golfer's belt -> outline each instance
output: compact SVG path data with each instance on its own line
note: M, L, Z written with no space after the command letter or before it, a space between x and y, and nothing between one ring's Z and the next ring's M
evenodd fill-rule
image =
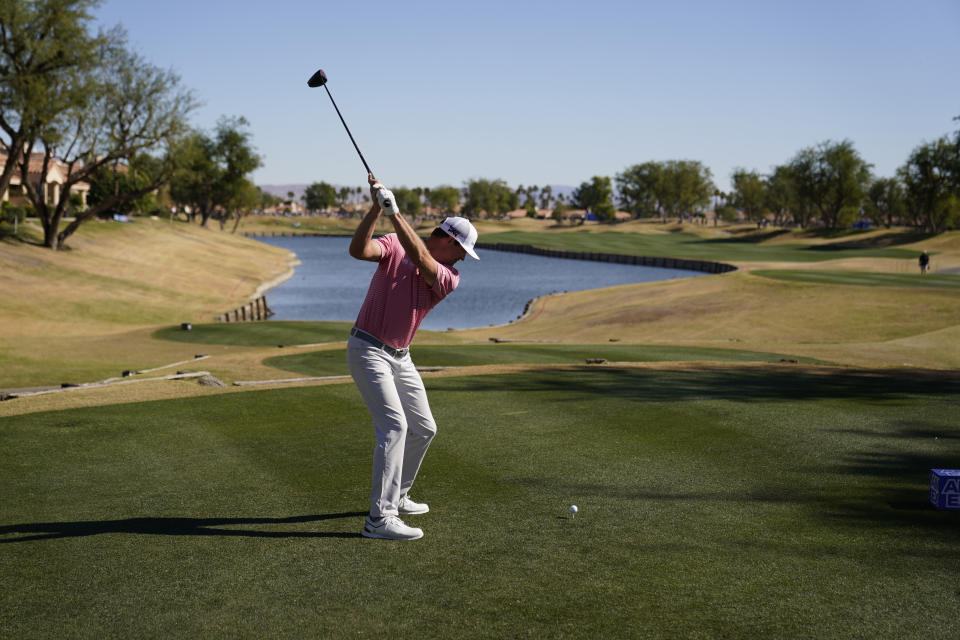
M399 359L405 357L408 353L410 349L396 349L384 343L374 336L354 326L350 332L351 335L363 340L387 353L395 358Z

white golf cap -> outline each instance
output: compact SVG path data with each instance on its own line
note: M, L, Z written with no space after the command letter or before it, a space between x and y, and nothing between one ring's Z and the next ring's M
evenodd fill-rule
M478 232L468 219L461 217L447 217L440 226L441 229L456 240L472 258L479 260L474 248L476 242L478 237Z

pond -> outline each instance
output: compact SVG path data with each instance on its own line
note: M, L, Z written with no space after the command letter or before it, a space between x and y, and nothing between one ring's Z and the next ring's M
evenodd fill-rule
M455 265L461 276L459 287L430 312L421 325L422 329L435 330L478 328L509 323L519 317L530 299L547 294L704 275L694 271L547 257L518 253L478 249L479 261L468 259ZM349 237L261 237L258 241L293 251L301 262L292 278L267 292L267 300L276 320L349 321L355 320L376 267L375 263L356 260L348 255Z

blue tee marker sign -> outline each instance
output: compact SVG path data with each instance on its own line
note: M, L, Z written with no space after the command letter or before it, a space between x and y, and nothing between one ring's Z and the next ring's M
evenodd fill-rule
M960 510L960 469L931 469L930 480L930 498L932 505L941 510Z

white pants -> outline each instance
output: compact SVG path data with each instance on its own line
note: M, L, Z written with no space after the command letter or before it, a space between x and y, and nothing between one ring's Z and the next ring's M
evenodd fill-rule
M350 372L373 419L376 438L373 460L370 515L375 518L397 515L399 499L409 492L428 448L437 430L428 402L424 386L409 354L397 359L371 344L352 335L347 342L347 359Z

